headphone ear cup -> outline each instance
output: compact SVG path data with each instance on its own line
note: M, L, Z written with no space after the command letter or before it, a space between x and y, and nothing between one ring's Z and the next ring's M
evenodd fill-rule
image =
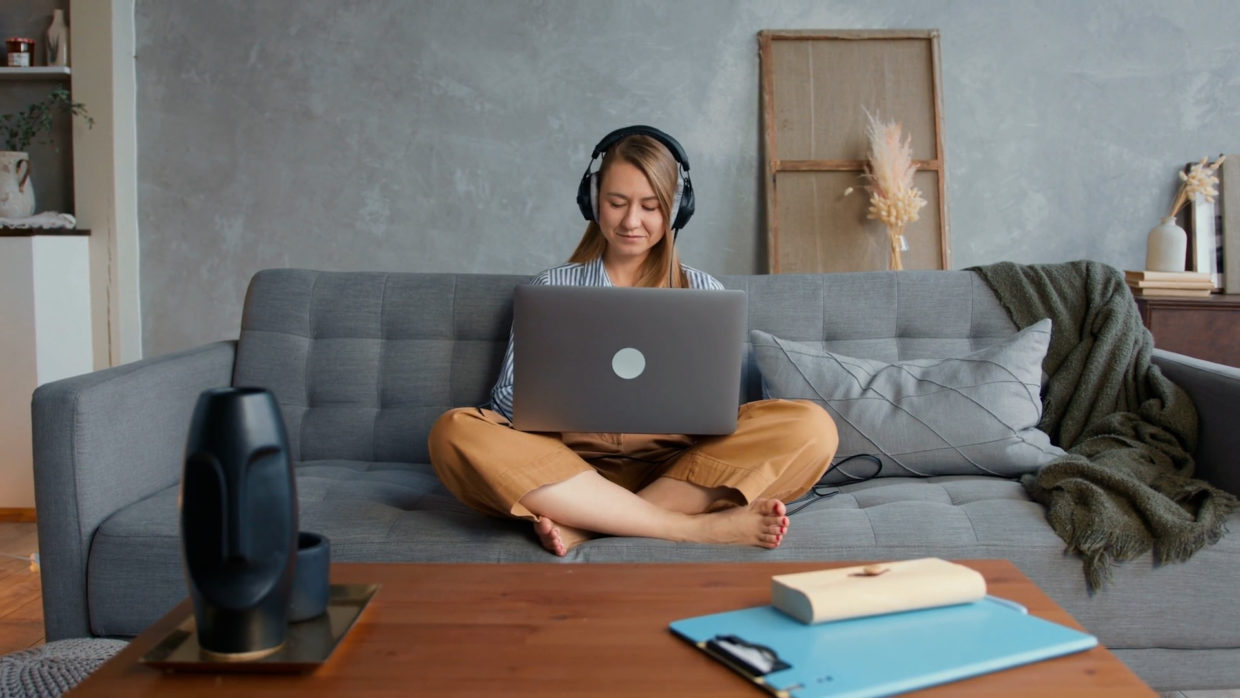
M599 218L599 204L598 200L599 188L599 176L597 172L590 175L590 197L591 211L592 215L591 220L597 223Z
M690 179L686 174L684 178L682 189L680 195L679 205L675 216L673 227L677 230L681 229L686 225L693 214L695 209L695 197L693 187Z
M596 174L587 170L578 186L577 201L579 208L585 220L592 222L596 222L597 218L597 208L596 204L597 192Z

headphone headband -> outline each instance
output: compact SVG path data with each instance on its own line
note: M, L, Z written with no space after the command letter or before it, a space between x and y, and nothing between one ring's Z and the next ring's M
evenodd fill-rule
M645 135L651 137L665 145L671 152L674 158L686 173L690 170L689 160L682 147L676 139L656 128L644 125L633 125L615 130L603 137L592 151L591 160L595 159L623 139L633 135Z
M593 149L590 162L579 185L577 200L580 210L587 221L597 222L597 172L591 171L594 161L616 144L627 137L635 135L644 135L652 138L667 147L678 165L677 190L673 204L671 229L678 232L688 221L695 211L695 197L689 174L690 165L684 150L677 140L659 129L644 125L633 125L614 130L603 137Z

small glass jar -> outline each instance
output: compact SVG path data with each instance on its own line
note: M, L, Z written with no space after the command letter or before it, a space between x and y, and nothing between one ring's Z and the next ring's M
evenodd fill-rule
M11 37L5 40L7 60L6 65L9 67L29 67L33 65L33 58L35 42L33 39L22 37Z

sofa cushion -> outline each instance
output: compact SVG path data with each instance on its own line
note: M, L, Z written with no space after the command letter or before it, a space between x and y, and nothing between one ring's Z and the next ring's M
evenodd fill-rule
M841 487L841 494L815 503L792 516L788 535L779 549L695 544L627 537L601 537L578 546L562 559L541 550L528 522L487 518L468 509L442 487L426 464L317 461L297 465L301 528L322 533L331 540L334 562L657 562L903 559L935 555L947 559L1008 558L1111 649L1130 647L1206 648L1240 646L1240 605L1200 603L1199 598L1231 598L1234 577L1216 572L1240 567L1240 537L1229 536L1183 563L1154 569L1148 554L1126 564L1112 586L1093 597L1086 593L1078 559L1062 554L1063 542L1046 526L1044 508L1030 500L1018 481L991 477L885 478ZM186 596L177 526L177 487L171 487L121 510L105 521L92 540L87 583L91 630L97 635L136 635ZM1162 616L1176 618L1176 623L1161 623Z
M287 427L291 455L298 461L341 459L381 462L427 462L427 434L436 417L452 407L486 404L509 336L512 290L525 276L324 272L280 269L256 273L248 289L232 384L267 388L275 395Z
M328 459L419 463L428 461L426 442L431 423L448 408L486 404L509 338L512 289L530 277L520 275L379 273L270 269L256 273L247 291L232 384L264 387L274 392L286 425L292 457L302 462ZM720 276L726 288L745 290L749 298L749 325L791 340L815 342L832 351L887 360L961 355L1001 341L1015 332L1009 317L979 276L970 272L913 270L894 274L863 272L833 274ZM742 400L759 400L762 386L748 351L742 372Z
M548 556L538 545L527 521L489 519L469 509L442 486L429 465L383 462L324 460L296 465L300 529L320 533L330 538L333 562L417 562L440 561L519 562L544 561ZM174 485L121 510L103 522L92 541L87 573L91 632L97 636L134 636L188 594L181 561L177 499L179 487Z
M836 420L840 442L836 462L861 454L872 454L881 460L880 476L991 475L1010 477L1033 471L1065 452L1051 445L1048 435L1036 428L1042 413L1040 394L1041 366L1050 338L1050 320L1040 321L1001 343L959 358L909 360L892 363L847 356L753 330L750 338L767 397L806 399L822 404ZM828 473L828 483L858 479L848 464Z

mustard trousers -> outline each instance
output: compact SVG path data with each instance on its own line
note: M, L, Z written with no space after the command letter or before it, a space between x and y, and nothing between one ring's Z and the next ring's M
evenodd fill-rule
M766 400L740 405L736 431L727 435L709 436L597 433L538 433L517 431L502 414L482 408L457 408L444 413L433 426L428 439L431 462L439 478L454 495L474 509L490 515L534 519L538 518L519 502L529 492L591 470L635 493L658 478L667 477L709 488L728 487L735 493L731 503L742 505L760 498L794 499L805 493L827 471L839 443L834 422L825 410L812 402L795 400Z

